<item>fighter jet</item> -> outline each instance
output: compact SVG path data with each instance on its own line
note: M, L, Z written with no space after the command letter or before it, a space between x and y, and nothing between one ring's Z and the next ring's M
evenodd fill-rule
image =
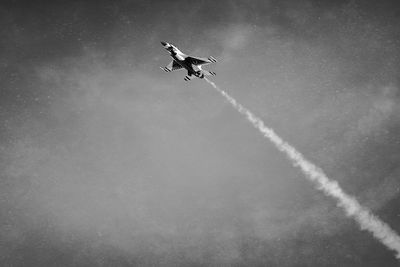
M216 75L216 73L211 71L204 70L201 68L203 64L204 65L217 62L217 60L210 56L208 59L190 56L187 55L181 52L178 48L173 45L166 42L161 42L164 48L169 52L171 57L173 58L172 62L165 67L160 67L163 71L169 72L181 69L183 68L187 70L187 74L183 80L187 81L191 80L193 74L196 77L203 79L205 75Z

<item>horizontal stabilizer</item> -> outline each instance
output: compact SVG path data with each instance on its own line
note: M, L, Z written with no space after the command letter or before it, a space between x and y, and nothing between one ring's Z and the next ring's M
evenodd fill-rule
M203 73L206 75L211 76L209 75L214 76L217 74L215 72L211 71L203 70Z

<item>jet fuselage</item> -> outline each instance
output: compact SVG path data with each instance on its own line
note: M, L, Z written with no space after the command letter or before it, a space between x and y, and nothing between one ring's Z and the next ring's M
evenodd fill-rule
M187 70L189 76L193 75L199 78L204 78L204 75L199 67L193 65L185 59L189 56L182 52L177 48L173 45L165 42L161 42L161 43L164 47L170 54L174 61Z

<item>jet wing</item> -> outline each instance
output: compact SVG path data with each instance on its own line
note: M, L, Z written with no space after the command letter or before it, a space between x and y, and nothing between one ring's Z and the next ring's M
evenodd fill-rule
M183 68L182 67L182 66L178 64L174 59L171 63L170 63L165 67L163 67L165 68L159 67L163 70L167 72L169 72Z
M189 63L196 66L203 65L204 65L217 62L213 57L209 57L208 59L203 58L195 57L188 56L185 60Z

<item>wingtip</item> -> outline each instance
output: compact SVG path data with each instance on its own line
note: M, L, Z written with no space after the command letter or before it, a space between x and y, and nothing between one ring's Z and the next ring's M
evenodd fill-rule
M213 63L216 63L217 61L214 57L210 56L208 59Z

